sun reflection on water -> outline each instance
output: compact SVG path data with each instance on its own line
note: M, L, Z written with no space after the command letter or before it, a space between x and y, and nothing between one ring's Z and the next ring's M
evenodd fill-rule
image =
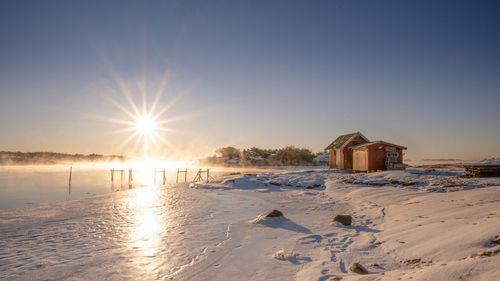
M161 242L163 234L168 229L167 220L164 208L161 208L160 193L160 188L153 186L133 190L134 195L129 201L129 207L132 212L132 225L129 236L129 245L134 253L134 263L147 267L148 270L156 270L158 259L157 257L162 246Z

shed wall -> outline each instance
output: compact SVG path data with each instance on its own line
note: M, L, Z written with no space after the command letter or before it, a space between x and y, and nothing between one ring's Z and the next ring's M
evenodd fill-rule
M335 150L331 149L329 151L329 167L331 168L335 168L335 159L336 161L335 154Z
M368 147L368 160L369 158L368 170L372 171L377 170L386 170L385 160L386 156L386 152L385 149L378 149L378 146L370 146L372 147Z
M358 136L356 136L353 140L346 145L342 151L343 158L342 161L342 165L341 169L354 169L353 161L353 151L352 146L358 145L366 142L362 137Z
M353 169L357 171L367 171L368 169L368 151L366 150L354 150L353 153Z

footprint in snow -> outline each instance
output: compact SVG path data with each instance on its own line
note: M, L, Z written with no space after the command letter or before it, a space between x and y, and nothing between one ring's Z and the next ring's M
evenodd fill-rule
M322 241L322 237L319 235L307 235L309 236L305 236L298 239L299 240L301 244L307 244L318 243Z

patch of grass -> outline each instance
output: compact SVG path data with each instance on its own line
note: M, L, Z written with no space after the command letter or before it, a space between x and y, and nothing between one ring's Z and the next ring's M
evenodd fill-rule
M481 253L474 254L470 256L471 258L484 257L490 257L500 255L500 248L498 249L489 251L485 251Z
M407 186L412 186L416 184L416 182L409 182L401 181L390 179L389 182L391 184Z
M312 184L314 185L310 185L305 188L308 189L313 189L318 187L322 187L321 186L320 184Z
M421 262L421 258L416 258L418 259L413 259L404 261L403 263L407 265L417 264Z

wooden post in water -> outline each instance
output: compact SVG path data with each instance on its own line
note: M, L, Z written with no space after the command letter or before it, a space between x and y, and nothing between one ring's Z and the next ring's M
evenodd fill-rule
M206 183L208 183L210 178L210 175L208 167L207 170L205 170L199 169L197 173L196 174L193 179L193 183L198 182L204 181L202 174L205 173L206 173Z
M132 183L133 179L132 174L132 170L133 169L129 168L129 174L128 179L129 189L133 188L132 187Z
M167 184L166 183L166 178L165 169L163 169L163 185Z
M181 171L182 170L177 169L176 184L178 184L179 176L180 173L184 173L184 182L187 182L187 167L186 169ZM165 179L166 181L166 178Z
M115 187L114 186L114 173L113 169L110 170L111 174L111 188Z
M193 179L193 183L197 182L198 181L202 179L200 179L201 177L201 169L199 169L199 170L196 174Z
M124 178L124 169L121 169L120 174L121 172L121 188L123 186Z
M71 194L71 188L72 174L72 166L70 166L69 179L69 194Z

